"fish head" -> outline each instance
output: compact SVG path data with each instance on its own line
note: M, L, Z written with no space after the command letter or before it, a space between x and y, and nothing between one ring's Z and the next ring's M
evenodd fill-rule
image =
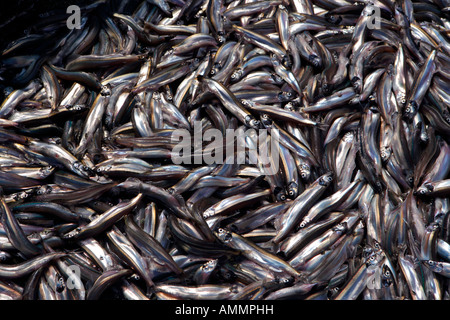
M330 185L333 180L333 173L331 172L329 172L319 178L319 184L326 187Z
M299 171L301 179L306 181L310 179L311 173L311 168L308 164L304 163L302 163L299 167Z
M281 277L277 277L275 280L276 283L284 287L291 286L294 282L294 277L290 276L279 276Z
M430 268L433 271L438 273L443 271L443 264L439 262L431 260L425 260L424 262L426 266Z
M280 92L278 95L278 100L281 102L286 102L291 101L296 98L296 93L291 91L286 91L288 92Z
M353 77L351 80L351 82L355 90L355 92L360 93L362 88L362 80L358 77Z
M416 102L414 101L410 101L404 110L403 114L403 118L408 121L412 121L412 120L417 112L418 108L418 106Z
M271 129L272 128L272 124L273 122L269 116L270 115L264 114L263 113L260 117L262 125L267 129Z
M62 234L62 238L66 240L74 239L81 233L81 229L82 228L78 227L63 235Z
M207 272L211 272L215 269L218 264L218 259L212 259L208 261L200 267L202 271Z
M328 13L325 15L325 19L329 22L334 24L337 25L342 21L342 16L337 14L332 14Z
M367 267L370 268L372 268L378 266L380 262L385 258L381 256L381 255L374 251L367 257L365 262Z
M440 225L438 223L434 222L430 223L430 224L426 226L426 232L431 233L438 231L440 229Z
M382 270L381 278L382 286L384 287L388 287L394 283L394 279L393 274L389 267L387 265L383 265Z
M335 232L339 234L344 234L346 232L348 227L346 222L341 222L343 223L340 223L332 228L332 231Z
M242 68L238 68L232 73L231 78L231 82L233 83L238 81L242 78L243 72Z
M276 84L280 85L284 83L284 81L282 77L275 73L273 73L272 72L271 77L274 81Z
M442 110L442 115L445 121L449 124L450 124L450 112L448 110L444 110L443 112Z
M44 166L46 167L41 167L39 170L39 175L41 178L45 178L47 177L54 171L55 167L51 166Z
M429 194L433 191L434 187L429 183L425 183L417 189L414 193L414 195L419 196L425 196Z
M275 187L274 192L275 197L277 200L278 201L285 201L286 199L286 194L283 189L279 187Z
M252 116L251 115L247 115L245 118L245 124L251 128L255 129L259 129L260 127L260 121L256 119Z
M287 194L289 198L294 199L298 194L298 185L297 183L293 181L288 186L287 190Z
M383 162L387 162L392 154L392 150L391 147L387 146L382 146L380 149L380 155Z
M233 235L232 237L232 233L228 230L224 228L218 228L214 233L218 239L225 243L232 241Z
M309 55L308 59L311 64L316 68L320 68L322 66L322 62L320 58L321 57L319 57L315 55Z

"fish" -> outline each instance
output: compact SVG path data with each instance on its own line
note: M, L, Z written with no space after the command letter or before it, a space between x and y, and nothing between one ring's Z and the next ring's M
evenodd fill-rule
M19 1L1 24L0 59L0 298L35 300L274 300L278 299L325 300L440 300L449 298L450 228L450 108L450 51L448 11L445 1L361 2L296 0L292 1L155 0L123 1L104 0L80 6L80 24L75 29L68 28L65 2L58 3L51 12L36 2L32 10Z

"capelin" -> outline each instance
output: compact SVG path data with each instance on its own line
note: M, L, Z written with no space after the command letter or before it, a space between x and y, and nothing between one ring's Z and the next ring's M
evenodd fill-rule
M314 55L310 55L308 58L309 62L316 68L320 68L322 67L322 63L320 58L318 56Z
M330 185L333 180L333 173L330 172L321 177L319 181L319 184L326 187Z
M429 136L427 132L421 132L420 136L420 140L423 144L427 144L429 141Z
M67 109L71 111L73 111L80 112L88 109L88 106L84 104L76 104L72 106L66 106Z
M111 85L109 83L107 84L102 86L100 93L103 96L110 96L112 93L111 89Z
M215 269L218 264L218 260L217 259L214 259L210 260L201 266L201 269L206 272L209 272Z
M332 90L333 90L333 86L327 83L327 82L323 82L321 87L322 91L325 95L327 95L331 94ZM351 100L352 101L356 99L358 101L354 102L351 102L349 103L354 104L358 102L359 102L359 95L356 96L356 97Z
M48 166L40 168L40 175L43 179L44 178L48 176L54 171L55 167L51 166Z
M220 71L222 67L220 63L215 63L212 67L209 73L211 77L215 75Z
M404 93L399 93L398 95L397 102L402 109L406 104L407 102L406 95Z
M286 201L287 198L285 193L283 189L282 191L281 188L275 195L275 196L277 200L278 201L282 201L280 202Z
M31 192L36 194L37 195L43 195L52 193L53 189L51 186L47 185L44 185L37 188L38 189L31 191L30 189L29 193L31 196Z
M302 163L298 169L300 174L301 179L305 181L308 181L310 179L311 175L311 169L309 165L305 163Z
M308 226L310 222L308 219L303 219L299 225L299 229L302 229Z
M390 286L394 283L394 278L390 269L387 265L383 265L382 270L381 280L382 284L383 287L386 288Z
M409 122L411 122L416 114L418 110L418 107L416 102L414 101L410 101L408 105L404 110L403 115L403 119Z
M262 116L261 114L261 122L265 128L271 128L272 126L272 121L268 115L267 114L263 114Z
M366 259L365 263L367 267L375 266L380 262L381 258L381 256L376 252L372 252Z
M292 62L289 56L290 55L284 55L281 57L281 61L282 65L289 69L292 67Z
M55 288L56 292L60 293L64 291L66 289L65 280L61 275L58 275L58 281L57 279Z
M291 182L288 186L287 190L287 194L290 199L295 199L297 197L298 193L298 184L295 182Z
M344 233L347 231L347 223L343 222L345 223L340 223L332 228L332 231L335 232L343 234Z
M248 126L254 129L259 129L261 124L261 122L259 120L252 118L249 116L247 117L246 117L245 121Z
M424 262L426 265L428 267L435 272L440 273L438 272L442 272L444 268L442 263L430 260L425 260Z
M238 81L241 80L243 74L243 70L239 68L237 69L232 73L231 78L231 82L233 82L233 83Z
M296 110L296 106L294 101L289 101L291 102L286 103L284 107L284 109L288 110L289 111L294 111Z
M79 227L78 227L73 230L63 235L62 236L63 239L68 240L76 238L81 232L81 228Z
M430 184L426 183L418 188L417 189L413 194L416 196L425 196L429 194L433 191L433 186Z
M448 110L444 110L442 113L442 115L445 121L449 124L450 124L450 112Z
M142 188L142 181L137 178L129 177L131 178L128 178L124 181L118 184L117 184L116 188L122 188L130 191L134 191L141 192Z
M410 187L413 187L414 183L414 173L411 171L407 173L406 177L406 181Z
M271 78L272 76L272 78L276 84L280 85L284 83L284 79L283 81L282 77L275 73L272 73Z
M354 92L361 93L362 87L362 80L358 77L353 77L351 80L353 86L355 90L356 91Z
M339 25L342 20L342 16L340 15L332 14L328 13L324 15L326 20L327 21L334 24Z
M224 32L218 32L216 39L220 44L225 43L226 39L225 34Z
M426 231L429 232L434 232L439 230L440 229L440 225L437 223L434 222L430 223L430 224L426 226Z
M281 92L278 94L278 98L280 102L288 102L294 100L296 97L296 93L292 92L293 91L289 91L287 92Z
M219 239L223 242L226 243L231 241L233 237L231 232L228 230L224 228L218 228L214 233L217 237Z
M383 162L386 163L388 161L392 154L392 150L391 147L387 146L382 146L380 149L380 155Z

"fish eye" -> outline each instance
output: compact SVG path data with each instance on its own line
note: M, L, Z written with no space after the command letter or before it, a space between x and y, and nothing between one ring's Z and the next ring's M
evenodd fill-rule
M255 119L253 119L250 121L250 125L254 127L258 127L260 125L260 121Z

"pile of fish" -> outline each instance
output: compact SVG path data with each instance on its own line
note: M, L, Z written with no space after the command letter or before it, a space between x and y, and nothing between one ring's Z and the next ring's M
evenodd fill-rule
M437 300L450 298L450 36L450 3L445 0L412 1L278 0L150 0L146 1L99 1L80 8L79 28L68 28L68 15L42 14L42 21L2 51L0 58L0 82L6 94L0 105L0 260L0 299L62 300L67 299L223 299ZM189 140L184 162L175 162L176 132L188 132L194 138L197 124L203 132L211 128L225 137L230 130L246 131L245 137L235 137L226 161L206 162L213 150L226 150L231 142L205 140L192 148ZM248 149L244 155L238 151L238 140ZM260 150L251 162L249 150ZM265 128L268 140L258 141ZM271 172L268 164L278 164L278 170ZM278 145L268 143L276 134Z

